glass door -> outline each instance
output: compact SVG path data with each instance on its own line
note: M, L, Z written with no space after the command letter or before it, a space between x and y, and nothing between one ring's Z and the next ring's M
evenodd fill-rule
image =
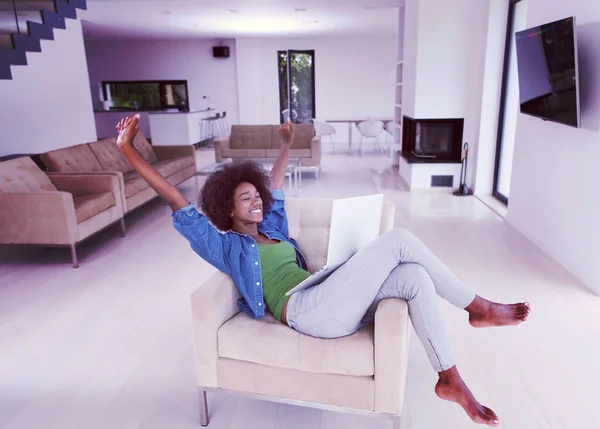
M315 50L301 51L288 50L288 51L278 51L278 63L280 107L279 113L280 117L280 122L283 123L289 118L295 123L299 124L304 123L310 123L312 119L316 117L315 100Z

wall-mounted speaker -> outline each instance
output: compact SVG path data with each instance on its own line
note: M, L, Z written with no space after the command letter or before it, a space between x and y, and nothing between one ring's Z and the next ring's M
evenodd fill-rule
M213 47L213 56L216 58L229 58L230 56L230 48L227 46L221 46L217 47Z

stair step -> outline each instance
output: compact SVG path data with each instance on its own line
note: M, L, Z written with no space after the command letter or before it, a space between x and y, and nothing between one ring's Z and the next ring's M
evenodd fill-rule
M70 4L74 5L77 8L83 10L87 10L87 0L68 0Z
M4 64L9 65L27 65L27 57L25 52L20 50L14 49L0 49L0 67L4 65Z
M57 28L64 29L66 28L66 23L64 18L57 14L46 10L42 10L42 17L45 24L53 28Z
M41 46L40 39L35 37L19 34L14 34L12 35L14 47L16 50L20 50L26 52L41 52Z
M28 23L29 29L29 33L32 37L36 37L43 40L54 40L54 33L53 28L43 24L39 23L30 22Z
M58 14L63 16L65 18L69 18L76 19L77 17L77 8L74 4L63 2L65 1L56 1L56 9Z
M0 63L0 80L11 80L12 78L11 68L10 65L6 64Z

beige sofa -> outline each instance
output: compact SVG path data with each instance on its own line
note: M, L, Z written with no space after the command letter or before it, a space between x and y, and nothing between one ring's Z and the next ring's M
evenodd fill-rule
M126 214L156 197L156 193L138 174L117 147L115 137L95 142L66 148L45 153L40 158L50 172L95 174L102 173L110 173L116 175L119 179L123 197L123 203ZM135 147L139 150L144 159L154 166L172 185L178 185L193 176L196 171L194 146L151 146L140 132L134 142Z
M236 302L239 295L230 277L218 272L192 294L191 301L193 319L195 362L200 399L202 426L209 425L206 390L225 391L274 401L327 409L340 409L351 412L384 414L394 418L397 424L402 410L406 377L409 333L408 307L404 300L383 300L377 310L374 326L367 327L348 337L330 340L318 339L302 335L277 321L270 315L256 321L239 311ZM332 200L287 199L286 206L291 237L297 240L312 272L325 263L332 208ZM387 232L393 227L394 205L386 202L379 233Z
M281 144L281 139L277 131L280 125L233 125L230 137L215 139L215 158L218 163L225 159L276 158L280 152ZM317 176L321 168L321 136L315 136L314 125L310 124L295 125L295 139L290 154L290 158L301 158L300 165L302 169L314 169Z
M45 174L28 156L0 163L0 244L27 244L53 246L70 246L74 268L78 267L76 245L96 233L120 221L123 236L125 236L123 199L121 193L121 187L117 177L104 174L93 174L82 176L67 174Z

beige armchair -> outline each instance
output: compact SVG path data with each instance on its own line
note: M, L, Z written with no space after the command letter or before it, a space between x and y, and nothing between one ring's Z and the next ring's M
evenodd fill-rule
M230 277L218 272L192 294L191 301L193 320L196 372L201 410L201 424L206 427L209 422L206 392L213 390L239 394L267 400L319 408L334 409L351 412L388 415L399 425L399 416L402 410L406 377L409 331L408 309L405 300L383 300L377 309L374 326L368 326L347 337L336 339L318 339L303 335L282 324L269 315L259 320L254 320L238 310L236 303L239 295ZM297 239L311 271L323 265L325 261L332 209L332 200L287 199L286 206L291 236ZM394 205L386 202L382 218L380 234L393 228Z
M123 237L125 234L123 200L118 178L113 175L100 173L81 176L76 174L46 174L27 156L0 163L0 244L27 244L51 246L67 246L71 248L73 267L78 268L76 245L96 233L120 221Z

